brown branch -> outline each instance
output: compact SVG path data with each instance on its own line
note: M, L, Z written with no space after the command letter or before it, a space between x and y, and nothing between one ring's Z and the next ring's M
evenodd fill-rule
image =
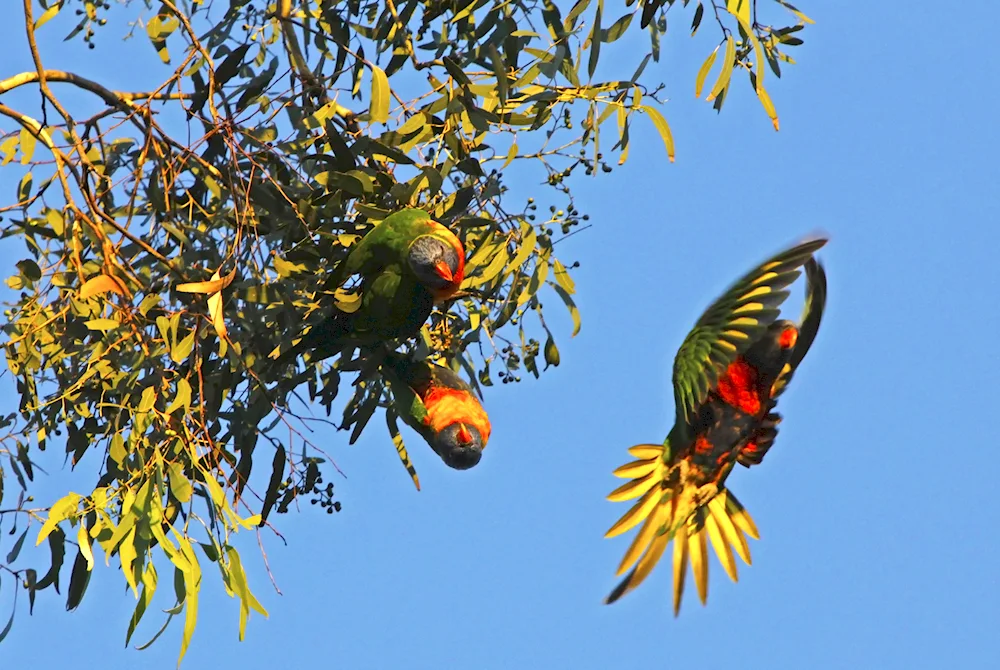
M176 100L193 98L193 94L183 93L162 93L158 91L146 92L126 92L112 91L97 83L74 73L49 69L44 69L40 71L23 72L0 81L0 95L23 85L42 81L51 82L70 83L97 95L110 105L117 107L126 106L131 108L133 100Z

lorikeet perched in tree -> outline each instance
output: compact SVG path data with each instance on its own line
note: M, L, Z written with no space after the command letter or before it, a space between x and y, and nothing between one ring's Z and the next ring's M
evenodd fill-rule
M313 349L312 361L334 355L347 344L368 345L415 335L428 318L435 303L445 300L455 294L463 280L465 262L463 245L453 233L422 210L406 209L391 215L379 223L354 246L347 257L335 270L325 284L330 291L339 288L353 275L361 275L360 307L350 313L336 309L333 315L311 328L299 343L278 357L279 362L291 359L303 351Z
M654 568L670 541L674 540L674 612L678 613L689 560L703 605L707 597L707 540L711 542L730 578L737 579L733 550L750 565L747 535L757 540L758 532L748 513L723 484L737 461L747 467L760 463L775 438L781 417L774 411L777 401L817 335L826 299L826 278L822 267L812 256L827 240L818 238L780 253L740 279L704 313L681 346L674 363L673 377L676 407L675 423L663 444L636 445L628 451L638 459L617 469L614 475L632 480L608 495L610 501L639 500L605 535L610 538L644 523L618 567L618 575L630 571L605 601L610 604L639 585ZM779 308L788 295L787 287L797 279L804 264L807 277L806 302L801 325L778 319Z
M390 381L401 418L423 437L448 466L463 470L476 466L492 432L489 418L470 386L453 371L445 367L423 361L414 361L398 355L389 355L383 363L383 372Z

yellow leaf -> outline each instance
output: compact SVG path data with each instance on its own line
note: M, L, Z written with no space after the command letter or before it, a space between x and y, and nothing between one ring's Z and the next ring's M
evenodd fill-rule
M192 390L190 384L186 378L181 378L177 384L177 391L174 399L170 404L165 411L166 414L171 414L178 409L183 408L186 410L190 405Z
M727 11L735 16L740 20L749 26L750 20L751 0L727 0Z
M672 164L675 159L675 151L674 142L670 128L666 120L658 110L652 107L644 106L642 108L650 117L657 129L664 143L668 155L668 159Z
M91 278L84 283L80 290L79 295L79 300L85 300L91 297L109 292L115 293L119 295L125 295L122 285L117 279L109 275L104 274L100 274Z
M564 265L558 260L554 260L553 265L554 274L557 281L569 294L575 293L575 284Z
M103 318L93 319L85 321L84 324L88 329L92 330L109 331L118 328L121 324L117 321L113 319Z
M27 128L22 127L19 134L19 143L22 154L20 164L25 165L29 163L33 156L37 141L36 136L30 132Z
M176 290L180 292L209 294L217 292L227 287L232 282L236 275L236 270L235 268L224 277L220 276L218 270L214 273L210 281L197 282L180 284L176 286Z
M133 568L133 564L137 556L134 544L136 531L135 527L132 527L119 546L119 557L123 574L128 584L132 589L135 597L138 597L138 591Z
M80 551L87 563L87 570L92 572L94 565L94 559L90 542L90 538L86 528L86 525L81 518L78 530L78 542Z
M728 35L727 40L724 58L719 75L706 101L711 102L725 89L729 82L734 65L735 53L735 41L732 35Z
M75 492L70 492L51 506L48 517L40 530L36 542L36 546L40 545L47 537L50 533L54 531L58 524L71 516L75 516L81 496Z
M227 328L223 314L223 300L221 291L209 296L208 303L210 317L219 337L224 339L227 333Z
M520 307L529 301L539 290L543 286L549 270L548 254L546 253L541 255L536 259L534 271L528 283L518 297L515 304Z
M62 3L58 3L48 8L36 21L33 28L36 32L39 29L56 15L62 7Z
M350 314L355 312L360 308L362 301L362 294L338 288L335 292L334 296L337 309L343 312Z
M777 132L779 129L779 121L777 113L773 103L768 93L762 86L758 86L757 93L758 97L766 112L771 119L774 128Z
M516 254L508 266L512 271L518 270L529 258L535 250L537 239L537 233L533 225L524 220L520 220L521 240L518 250Z
M372 122L382 123L386 123L389 117L390 89L387 76L381 68L372 64L372 74L370 116Z
M715 46L717 47L711 52L702 65L697 73L695 85L695 92L696 98L700 97L705 81L715 61L718 52L719 46Z
M505 169L514 159L516 157L519 150L518 146L516 142L513 142L509 150L505 161L501 169Z
M394 407L386 410L386 421L389 432L401 463L407 471L411 478L418 492L420 491L419 477L410 459L402 437L396 420L397 414Z

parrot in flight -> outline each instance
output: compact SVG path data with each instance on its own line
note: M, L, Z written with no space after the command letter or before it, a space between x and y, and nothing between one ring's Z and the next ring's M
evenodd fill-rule
M491 434L490 419L470 386L453 371L448 368L423 361L415 361L397 354L391 354L383 361L382 368L392 387L396 407L400 417L422 437L448 466L462 471L478 464Z
M369 345L414 336L429 317L434 305L451 297L457 292L464 278L465 262L464 249L459 239L447 228L434 220L425 211L409 208L390 215L362 237L325 283L327 290L339 289L352 275L361 275L360 306L351 313L334 308L334 314L312 327L297 344L280 354L272 354L279 363L295 358L303 351L312 350L312 362L332 356L348 344Z
M678 614L689 562L703 605L707 598L707 544L709 540L731 580L738 580L733 550L749 565L750 557L746 537L759 538L752 518L724 484L736 462L749 468L760 463L777 436L777 399L788 384L817 335L826 299L826 275L814 254L828 241L824 238L807 241L778 254L741 278L707 309L679 348L673 368L676 413L674 425L663 443L637 445L628 450L637 460L616 469L614 475L631 480L607 496L611 502L639 499L604 535L611 538L643 524L619 565L617 575L627 574L605 600L608 605L642 584L673 539L674 615ZM801 324L778 319L780 306L790 294L786 288L800 276L803 265L806 273L806 300Z

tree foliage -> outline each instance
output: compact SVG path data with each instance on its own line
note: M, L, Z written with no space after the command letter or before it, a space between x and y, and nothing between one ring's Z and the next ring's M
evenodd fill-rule
M266 530L303 495L320 498L328 512L341 509L329 482L331 458L308 440L308 401L318 401L329 417L339 392L346 394L337 424L353 443L381 408L401 459L418 482L397 425L392 392L365 349L299 370L273 357L336 304L349 311L354 294L325 290L323 281L371 226L401 207L422 207L460 236L468 255L464 293L434 311L416 341L390 343L466 373L478 390L559 364L560 356L541 301L569 309L575 332L581 328L570 264L556 257L557 242L589 218L574 207L570 177L610 170L605 154L626 163L633 123L652 123L674 161L674 142L646 65L658 59L668 20L709 38L710 55L694 77L695 92L720 110L736 79L745 75L777 130L778 118L764 84L767 69L777 77L808 18L785 1L580 0L571 6L533 0L279 0L275 2L175 0L112 6L100 0L23 0L23 18L35 70L0 74L0 96L25 86L41 94L23 109L0 97L0 163L19 186L1 209L3 235L23 244L24 256L9 279L5 351L21 403L3 416L0 446L0 521L6 531L0 567L7 607L26 589L30 609L39 590L64 587L68 610L79 606L99 558L116 563L137 602L125 636L128 643L158 591L160 571L171 575L166 618L183 617L182 658L196 625L202 571L216 566L228 593L238 600L241 639L250 611L265 612L250 589L232 535ZM115 91L79 72L48 69L45 64L60 25L93 47L106 36L108 18L129 20L133 37L149 40L149 88L140 92ZM64 452L81 490L52 501L33 501L32 484L53 447ZM627 78L598 79L600 59L624 36L649 42L648 52ZM556 204L541 214L534 200L512 202L502 172L509 167L538 172L539 198ZM37 569L19 555L24 544L48 544L50 561ZM85 118L75 107L83 95L101 104L101 111Z

